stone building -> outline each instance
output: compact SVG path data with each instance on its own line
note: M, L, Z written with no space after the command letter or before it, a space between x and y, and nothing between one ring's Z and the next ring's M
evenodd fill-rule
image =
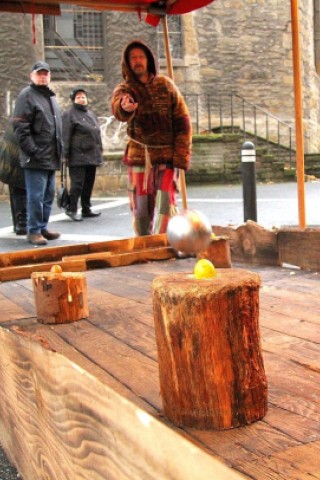
M265 111L289 125L294 126L294 102L290 0L215 0L210 6L180 17L169 17L169 24L175 81L187 99L195 128L198 132L218 127L222 120L226 126L233 122L240 123L244 108L251 111L251 119L247 120L246 128L253 129L253 117L261 128L265 128ZM30 65L37 59L46 59L53 68L52 83L62 109L68 105L70 89L77 84L85 85L89 93L91 107L102 117L110 117L110 98L113 88L121 80L120 65L121 51L127 42L135 38L140 38L147 42L158 56L160 70L165 72L165 61L163 54L161 27L155 28L138 19L138 15L115 12L99 12L64 4L61 17L49 17L0 13L1 36L0 73L1 86L0 101L1 129L5 126L17 93L28 82ZM302 57L303 109L304 132L307 137L307 151L314 152L320 151L319 119L320 112L319 95L320 51L320 0L300 0L300 37Z

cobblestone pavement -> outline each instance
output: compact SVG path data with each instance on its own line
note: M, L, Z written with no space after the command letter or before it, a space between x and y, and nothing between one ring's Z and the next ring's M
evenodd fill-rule
M18 472L10 463L4 451L0 445L0 480L18 480L16 479L22 480L22 478Z

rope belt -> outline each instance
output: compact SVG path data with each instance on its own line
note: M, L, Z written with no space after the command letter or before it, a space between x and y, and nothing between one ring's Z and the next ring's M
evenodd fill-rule
M171 147L171 145L148 145L138 141L130 137L128 139L139 145L143 147L145 151L145 168L144 172L143 187L145 191L147 189L148 179L149 174L152 167L152 166L148 149L150 148L155 149L159 149L167 147Z

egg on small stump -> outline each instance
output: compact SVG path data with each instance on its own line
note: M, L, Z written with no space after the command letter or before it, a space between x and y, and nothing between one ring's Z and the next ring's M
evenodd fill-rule
M53 265L50 270L50 272L55 273L62 273L62 269L60 265Z
M206 259L200 259L196 264L194 268L194 277L197 279L208 279L213 278L217 276L217 273L213 263Z
M210 242L212 233L212 229L209 220L200 212L196 210L185 210L171 218L168 223L167 232L168 243L178 252L190 255L196 254L206 249Z

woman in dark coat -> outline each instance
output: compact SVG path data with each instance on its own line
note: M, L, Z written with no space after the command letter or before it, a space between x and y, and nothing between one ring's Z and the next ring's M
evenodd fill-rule
M71 182L70 192L70 202L66 213L73 221L81 221L83 218L99 216L101 212L93 212L91 209L91 197L95 180L96 171L96 167L102 165L102 144L101 133L98 120L96 116L88 107L87 92L81 87L77 87L71 92L70 97L73 103L70 109L65 112L62 117L63 127L64 156L69 168L69 174ZM79 197L80 198L82 210L82 216L77 213Z

